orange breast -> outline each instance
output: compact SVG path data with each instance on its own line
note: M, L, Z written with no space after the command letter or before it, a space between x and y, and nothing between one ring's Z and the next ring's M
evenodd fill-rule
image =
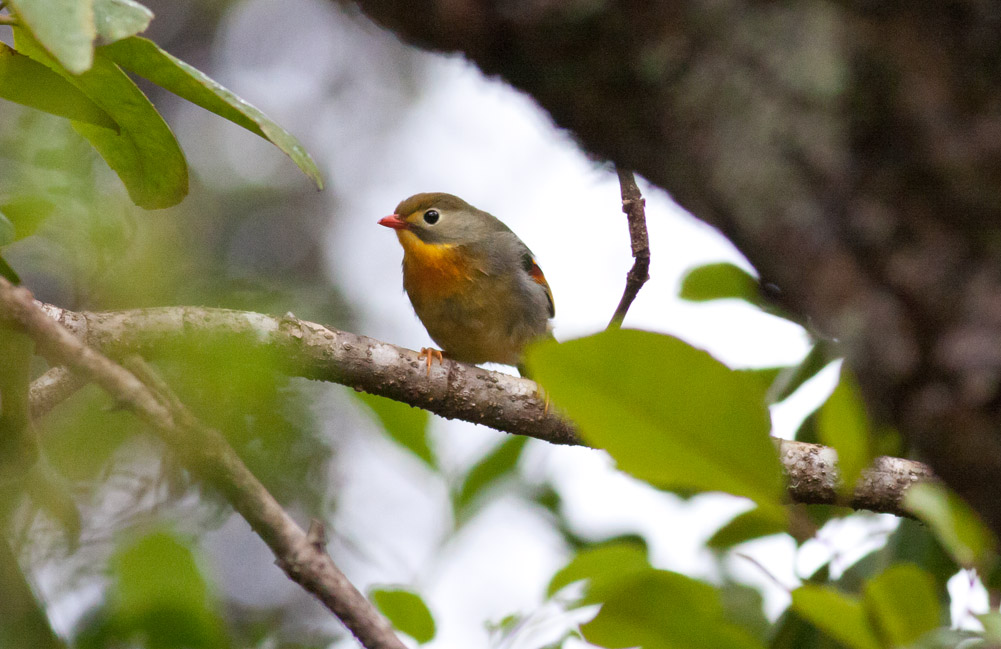
M471 278L472 265L453 244L425 244L413 233L403 230L398 230L397 235L405 253L403 263L404 285L412 300L420 301L447 297L460 291Z

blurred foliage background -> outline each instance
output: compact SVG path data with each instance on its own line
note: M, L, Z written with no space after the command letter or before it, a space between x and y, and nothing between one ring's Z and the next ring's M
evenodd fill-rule
M450 434L421 410L334 386L285 377L274 354L195 339L157 350L155 365L191 410L224 433L250 468L300 521L316 516L332 523L331 554L401 631L430 646L555 647L940 647L993 642L997 616L982 617L980 576L992 577L993 547L968 512L938 492L914 506L931 525L831 507L783 507L778 468L765 434L792 408L785 436L835 446L854 477L876 453L903 452L892 432L871 430L850 377L840 374L831 342L813 338L761 299L754 274L738 262L708 265L684 276L679 293L687 302L739 302L743 318L766 318L800 346L742 373L671 337L633 332L601 335L540 353L535 362L553 395L636 481L590 450L561 449L471 428ZM420 101L444 78L431 57L408 48L341 5L319 1L171 1L147 2L156 16L144 36L267 110L314 151L327 186L322 193L273 146L141 79L136 81L172 126L190 162L190 195L174 208L147 212L135 206L116 175L66 119L0 101L0 210L18 229L3 255L39 299L73 310L97 311L169 305L201 305L296 316L358 333L394 331L378 309L359 312L358 292L384 291L400 303L396 261L352 256L351 221L373 225L380 212L355 214L376 173L393 179L482 162L451 159L440 134L453 126L451 106ZM0 545L0 601L27 606L0 624L0 646L159 647L304 647L355 646L329 613L284 577L263 545L216 494L200 488L135 418L89 385L37 422L42 454L29 471L3 479L0 506L8 546ZM552 250L565 248L620 286L621 272L564 227ZM502 194L534 172L526 163L479 174L480 188ZM606 167L585 160L581 174L606 193L614 215L618 201ZM395 149L399 131L414 127L432 132L413 150ZM661 428L695 429L705 438L660 436ZM652 283L644 295L665 302L664 284ZM372 199L387 212L402 195ZM546 267L551 279L581 271ZM597 322L610 313L591 296ZM475 144L480 134L450 133ZM564 293L594 290L563 283Z

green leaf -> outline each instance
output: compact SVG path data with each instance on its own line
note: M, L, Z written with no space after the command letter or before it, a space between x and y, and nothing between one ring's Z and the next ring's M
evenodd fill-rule
M976 616L984 627L984 639L993 643L1001 643L1001 612L995 611Z
M928 526L910 518L902 518L894 532L889 536L885 545L873 551L857 561L842 573L835 584L843 592L854 594L862 594L869 581L893 565L904 563L916 564L934 577L936 594L940 606L948 606L949 598L947 590L947 582L960 568L948 555L934 536Z
M722 550L753 539L786 532L788 527L788 516L783 508L764 508L757 507L737 516L721 528L708 540L707 545L710 549Z
M840 381L832 394L820 409L817 423L819 437L822 443L835 449L838 456L838 469L841 481L838 488L842 495L849 496L854 490L854 485L864 469L870 465L872 461L869 443L870 428L863 404L860 392L849 370L843 366L841 370Z
M996 561L996 540L974 511L955 494L942 485L931 483L918 483L910 487L905 494L903 504L904 508L930 527L942 544L959 565L968 568L978 568L982 574L988 574Z
M21 283L20 277L12 267L0 255L0 275L12 283L16 285Z
M170 207L183 199L188 189L187 165L182 152L172 132L149 100L120 68L99 53L95 55L91 69L77 76L70 75L56 61L49 57L34 39L22 29L14 28L17 50L56 71L85 94L113 118L121 130L117 133L108 129L74 121L74 128L89 140L124 183L133 201L142 208L151 209Z
M111 43L145 31L154 16L153 12L144 6L132 0L93 0L95 24L99 41L103 44Z
M758 306L761 300L758 288L758 280L745 270L731 263L714 263L689 270L682 280L679 296L683 299L697 302L724 299L741 299Z
M728 582L719 587L719 591L725 618L730 621L738 624L749 631L760 641L766 642L771 634L772 626L764 612L764 601L761 591L753 587L738 583Z
M473 466L467 474L456 496L456 509L461 511L467 507L487 488L514 471L520 458L528 438L520 435L511 435L504 441Z
M802 362L795 366L784 368L770 387L767 396L767 403L779 403L790 396L827 366L836 357L834 351L830 348L830 344L824 341L818 341L811 349Z
M583 580L589 580L588 592L600 597L600 593L607 591L610 584L651 568L647 555L647 548L640 543L616 542L583 549L579 552L562 568L554 574L547 588L547 597L551 597L563 588L572 583ZM587 597L581 603L590 603L596 600Z
M65 69L74 74L79 74L91 68L93 56L93 44L96 34L93 5L93 0L8 0L7 4L17 16L24 29L30 32L44 50L51 54Z
M415 593L397 588L392 589L375 589L370 593L370 597L378 608L390 621L396 629L405 633L421 644L426 643L433 639L436 633L436 626L430 611L421 598Z
M109 115L73 85L45 66L21 54L0 42L0 97L24 105L66 118L117 130L118 126Z
M318 189L322 189L322 177L312 158L297 139L259 110L193 67L166 52L150 40L137 37L131 37L101 48L98 50L122 67L166 89L183 98L247 129L272 143L292 159L295 164L315 183Z
M786 367L768 367L764 368L742 368L734 370L752 380L758 384L760 390L764 393L768 391L774 383L783 373L792 368Z
M847 647L854 649L880 649L881 645L869 622L863 604L856 598L848 596L830 588L809 584L805 584L792 592L792 607L795 612Z
M582 435L590 444L606 449L616 460L619 468L658 487L727 492L776 506L783 496L783 477L775 448L769 436L770 421L760 384L722 364L707 353L670 336L632 330L614 330L560 344L548 343L534 345L528 351L528 365L558 407L577 423Z
M7 202L0 205L0 209L13 225L15 230L14 240L19 240L31 235L35 232L43 221L53 215L56 210L55 204L45 198L29 195L21 195L13 198Z
M3 246L13 242L16 237L16 231L13 224L0 210L0 246Z
M757 649L763 646L745 629L728 621L718 591L709 585L679 574L660 570L648 570L623 581L614 591L609 593L596 617L581 628L587 642L606 647L642 647L646 649Z
M769 649L844 649L844 645L831 638L805 619L790 607L780 617L772 627Z
M922 635L938 626L940 615L939 603L935 593L934 579L927 572L912 564L896 564L865 584L864 603L882 631L883 638L892 646L906 645L916 640Z
M186 647L212 648L225 646L220 621L210 599L206 582L200 573L190 550L169 534L158 532L149 535L122 549L113 560L112 569L115 585L112 600L112 613L115 625L127 639L137 634L147 638L143 646L179 648Z
M352 390L351 393L372 412L390 438L411 452L433 469L437 469L437 461L428 443L428 425L431 417L427 411L390 399Z

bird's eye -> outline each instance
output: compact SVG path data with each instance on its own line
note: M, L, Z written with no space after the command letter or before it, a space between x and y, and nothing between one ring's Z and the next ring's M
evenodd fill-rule
M429 225L433 225L439 221L440 215L437 210L432 209L426 211L423 216L423 220Z

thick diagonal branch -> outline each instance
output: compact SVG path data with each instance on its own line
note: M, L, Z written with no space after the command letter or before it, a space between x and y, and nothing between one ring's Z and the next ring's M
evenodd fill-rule
M241 461L219 432L202 424L177 401L162 384L152 388L128 371L82 341L47 315L32 298L31 293L0 278L0 314L17 323L34 339L41 353L53 364L62 364L97 384L156 431L195 474L221 491L275 554L279 564L288 575L319 599L344 623L367 649L405 649L389 624L347 579L323 548L306 534Z
M89 345L116 356L138 353L149 356L189 336L207 340L239 340L249 346L269 347L280 351L290 375L340 383L366 392L392 398L446 417L487 425L502 431L532 437L555 444L584 445L571 423L546 410L532 381L448 360L432 366L430 376L415 351L348 332L334 330L287 315L281 319L255 313L192 307L174 307L106 313L80 313L40 304L46 314ZM900 515L903 494L911 483L932 477L931 471L920 463L894 458L880 458L859 482L851 501L839 499L835 451L822 446L791 441L778 441L781 459L788 477L788 494L793 501L814 504L839 504Z

